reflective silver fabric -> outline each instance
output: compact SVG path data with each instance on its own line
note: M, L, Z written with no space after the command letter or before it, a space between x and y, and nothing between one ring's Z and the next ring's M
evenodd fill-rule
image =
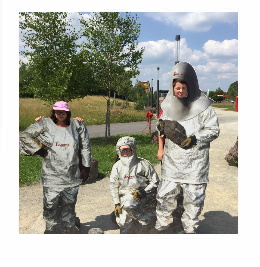
M145 159L137 157L135 139L131 137L124 137L118 140L116 147L120 159L113 166L110 177L110 191L114 204L120 203L122 209L122 213L117 219L118 224L122 227L122 226L126 227L131 225L133 219L138 220L143 226L149 223L152 215L155 215L155 211L156 199L155 200L156 189L159 179L155 169L149 161ZM133 199L132 192L138 188L143 188L147 193L147 197L140 202ZM132 148L133 154L131 157L122 157L119 151L119 147L127 144Z
M75 226L75 220L76 216L75 209L75 205L76 205L79 186L66 188L60 189L62 188L43 187L43 216L46 223L46 230L53 231L57 233L69 233L71 228Z
M170 86L169 91L166 97L162 103L161 102L161 107L164 112L169 118L169 119L178 121L189 120L203 111L209 106L210 106L213 101L205 96L199 88L198 79L197 81L197 76L193 67L189 63L185 62L180 62L174 66L170 79ZM178 78L185 79L187 83L188 87L188 95L186 98L180 99L174 96L173 89L173 80Z
M47 157L43 158L42 165L41 184L46 187L53 187L60 188L77 186L81 183L79 165L79 149L81 146L82 165L89 168L91 164L91 151L90 142L86 126L83 122L79 122L75 119L71 119L69 127L59 127L49 118L44 118L33 124L27 128L24 132L20 134L20 139L23 144L30 154L33 154L41 148L33 139L41 134L47 132L53 139L53 143L52 147L48 148L48 153Z
M167 180L163 180L160 184L158 190L157 200L158 202L156 210L157 219L155 227L158 230L165 230L172 223L174 219L172 215L173 211L177 208L177 197L180 192L180 188L184 189L183 190L183 205L184 211L181 219L182 223L185 233L195 233L199 221L198 217L203 209L205 197L205 191L208 184L188 184L176 183L172 181Z
M46 131L35 138L34 137L34 141L41 147L45 147L48 148L52 147L53 143L53 139ZM20 147L20 154L26 156L40 156L36 154L35 155L31 154L26 148L26 145L20 139L19 143Z
M186 233L194 233L198 225L198 217L200 214L204 204L206 186L208 181L209 163L209 154L210 142L219 136L219 128L217 116L213 108L210 105L208 108L191 119L178 122L185 128L187 136L195 135L197 139L197 146L184 150L170 140L165 138L164 153L162 161L161 175L162 175L158 189L157 198L158 204L156 208L157 220L155 227L159 230L166 230L173 221L172 213L177 207L177 197L180 192L180 187L182 187L184 200L183 201L184 212L182 218L183 227ZM171 119L163 112L161 119L166 120Z
M219 125L217 116L213 108L210 105L208 108L192 119L178 122L185 128L187 136L195 135L197 139L197 146L189 149L185 149L181 148L170 140L166 138L164 148L164 155L162 161L162 179L173 180L175 182L190 183L195 184L206 183L208 182L209 160L209 154L210 142L219 136ZM163 111L162 118L164 120L170 119Z

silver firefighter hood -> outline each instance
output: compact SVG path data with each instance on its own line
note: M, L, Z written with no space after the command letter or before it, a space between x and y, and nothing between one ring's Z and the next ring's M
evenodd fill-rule
M196 73L193 67L189 63L185 62L180 62L175 65L171 74L170 81L170 88L168 93L161 105L162 110L164 111L169 118L173 120L180 121L188 120L196 116L203 111L209 107L213 101L204 95L202 91L200 90ZM181 99L174 96L173 91L173 79L183 79L187 82L188 88L188 93L187 97Z
M121 138L120 138L117 143L116 146L116 151L123 165L128 166L129 166L130 169L134 164L138 157L137 156L137 151L135 138L129 136L125 136ZM130 146L132 151L132 155L127 157L121 155L120 151L120 147L124 145L128 145Z

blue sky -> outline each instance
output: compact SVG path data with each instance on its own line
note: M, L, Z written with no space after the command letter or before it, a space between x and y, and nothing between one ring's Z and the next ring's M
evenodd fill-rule
M181 36L180 45L180 52L179 59L190 63L195 69L197 73L201 90L205 91L209 90L214 92L219 86L222 90L227 91L230 84L238 80L238 12L141 12L137 12L141 26L141 31L139 40L140 46L145 47L143 61L140 67L141 72L137 80L152 80L157 81L158 77L157 67L160 67L159 75L160 89L169 90L169 75L176 60L176 46L175 37L177 34Z
M132 17L137 14L141 28L140 35L138 40L139 46L145 48L142 63L139 65L140 73L134 81L149 81L153 86L155 91L157 88L157 80L159 74L160 90L168 90L170 82L170 73L177 59L175 35L181 35L179 60L189 62L195 69L197 73L201 90L207 92L208 90L213 91L220 87L223 91L227 91L230 84L238 80L238 12L131 12ZM70 12L70 17L74 19L74 26L79 30L79 16L77 12ZM83 16L89 17L90 12L84 12ZM159 73L156 67L160 68ZM124 16L124 11L121 15Z

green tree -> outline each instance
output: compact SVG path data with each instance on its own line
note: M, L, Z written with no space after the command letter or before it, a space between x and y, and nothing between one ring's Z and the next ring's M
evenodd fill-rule
M117 86L117 91L116 89L117 94L121 96L121 97L125 99L125 102L126 106L129 106L129 101L131 98L131 94L133 90L133 85L131 80L130 77L131 73L130 76L127 71L122 75L121 74L120 80Z
M119 91L122 78L125 72L125 68L129 68L128 75L134 78L139 73L138 66L142 61L143 47L139 51L137 48L137 41L140 31L140 24L137 23L137 16L133 17L130 14L126 13L125 17L122 17L119 12L100 12L95 14L87 20L81 18L82 34L87 40L84 44L82 49L85 50L90 51L89 56L86 60L92 64L94 75L98 88L104 88L107 92L106 128L105 137L110 137L110 100L112 91Z
M229 95L231 100L235 100L236 96L238 96L238 81L237 81L233 83L229 86L227 94Z
M20 13L20 28L22 33L25 46L25 50L20 53L28 58L31 74L33 78L27 89L32 92L36 98L40 98L50 103L60 100L69 101L75 98L86 96L86 88L78 87L76 86L75 81L79 70L84 70L84 66L78 66L77 62L78 60L76 40L78 40L78 35L75 30L70 24L71 20L68 19L68 13L64 12L29 12L24 13Z
M210 91L209 94L209 98L210 98L216 102L222 102L224 98L222 95L226 94L225 93L221 88L217 88L219 89L216 89L216 91Z
M34 96L33 93L28 90L30 84L33 78L32 74L31 73L29 65L21 61L20 63L19 72L19 97L32 97Z
M215 94L218 95L223 95L224 93L224 92L220 87L216 89Z
M132 87L130 93L130 100L134 102L135 102L134 107L137 110L143 110L146 105L147 101L147 94L146 94L144 85L137 81L135 85L135 86Z

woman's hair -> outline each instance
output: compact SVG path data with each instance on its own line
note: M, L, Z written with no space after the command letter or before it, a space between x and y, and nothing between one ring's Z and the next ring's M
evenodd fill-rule
M57 122L57 119L55 115L55 110L52 109L49 116L53 121L56 125ZM64 111L67 113L66 124L66 125L70 125L71 111Z
M181 83L182 84L186 84L188 88L188 86L187 83L185 79L177 78L179 79L174 79L172 85L174 86L171 88L174 88L177 82Z

